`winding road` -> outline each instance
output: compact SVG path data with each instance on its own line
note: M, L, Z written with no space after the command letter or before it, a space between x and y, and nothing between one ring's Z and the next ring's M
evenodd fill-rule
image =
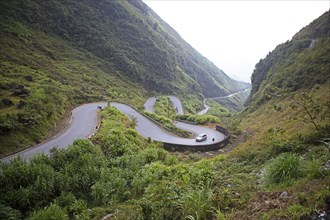
M199 115L203 115L207 113L210 107L210 105L209 107L206 103L206 99L203 100L204 108L204 109L197 113Z
M235 93L230 94L226 96L221 96L217 97L207 98L203 100L204 107L205 108L196 114L201 115L202 115L207 113L210 107L210 106L207 105L206 102L207 99L213 100L220 99L225 99L239 94L247 92L251 89L249 88L246 89Z
M7 162L16 157L20 156L25 159L29 159L34 155L38 153L43 153L48 155L51 148L55 146L58 148L67 148L71 144L77 139L84 139L89 137L96 131L96 127L98 123L98 118L97 107L100 106L104 107L108 104L105 102L96 103L84 104L76 108L72 111L72 115L67 128L60 133L42 143L17 153L1 159L2 162Z
M197 113L198 115L202 115L207 113L210 107L206 103L207 99L213 100L218 99L224 99L229 98L236 95L247 92L251 89L249 88L242 90L228 95L226 96L221 96L217 97L205 98L203 101L204 107L205 108ZM173 105L173 107L177 110L177 114L184 114L184 110L182 105L179 99L175 96L168 96ZM154 106L157 99L157 97L151 97L145 102L144 106L145 110L149 112L154 112Z
M136 130L143 136L147 138L151 138L153 140L170 143L176 144L189 145L207 145L213 143L211 138L215 138L215 143L222 141L226 137L222 133L210 128L202 126L193 125L181 122L175 122L177 127L181 129L189 131L195 134L206 133L208 134L208 139L203 142L196 142L195 139L191 139L179 137L168 131L163 129L154 123L132 108L124 104L118 103L111 103L111 106L115 107L126 115L135 117L137 120Z
M184 114L183 106L182 106L181 102L177 97L173 96L168 96L173 105L174 109L175 108L177 112L177 114L181 115Z
M206 98L212 100L219 99L223 99L231 97L239 94L247 92L251 90L252 89L248 88L246 89L245 89L241 91L227 95L228 96L220 96L218 97Z
M96 127L98 124L98 106L106 107L107 103L105 102L100 102L98 103L93 103L81 105L73 110L69 125L60 133L40 144L17 153L1 159L2 162L7 162L16 157L20 156L25 159L29 159L34 155L38 153L43 153L49 156L50 149L54 147L61 148L66 148L77 139L84 139L88 138L96 131ZM111 106L115 107L126 115L137 118L136 130L143 136L157 141L169 143L195 146L196 145L206 145L219 142L225 139L225 135L213 129L207 127L188 124L181 122L175 122L176 126L181 129L186 130L194 134L207 133L208 139L202 142L196 142L195 139L183 138L163 129L129 106L121 103L111 103ZM169 96L171 101L176 109L178 114L182 114L184 113L182 105L179 99L174 96ZM157 97L152 97L147 100L144 106L147 111L153 112L153 107ZM212 141L213 137L216 141Z
M157 99L156 97L151 97L149 98L148 98L144 105L145 110L149 112L154 112L154 106Z

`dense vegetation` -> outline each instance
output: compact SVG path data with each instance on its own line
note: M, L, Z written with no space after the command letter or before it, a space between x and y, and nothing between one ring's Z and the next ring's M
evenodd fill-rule
M183 94L179 97L184 100L187 112L195 112L202 104L203 96L212 96L226 94L248 86L231 79L184 41L180 36L141 1L117 1L101 0L65 1L61 0L47 1L38 0L20 1L0 1L0 119L0 155L2 155L39 142L51 131L56 132L60 127L70 109L79 103L111 99L140 106L149 93Z
M173 120L167 117L156 114L152 112L144 111L143 113L147 116L151 118L155 121L163 125L163 126L169 128L167 129L171 129L175 128L174 123L173 125Z
M218 117L211 115L206 114L202 115L182 114L184 115L177 115L176 118L180 120L188 121L197 124L204 125L208 123L220 123L220 119Z
M158 96L155 103L154 108L155 113L160 116L163 116L169 118L175 118L176 114L177 114L176 109L174 109L173 105L168 96Z
M326 206L325 199L330 196L329 190L323 187L329 182L330 173L323 164L330 158L326 148L305 143L300 139L281 140L282 130L269 130L267 136L259 143L260 148L246 151L238 150L227 156L220 155L210 159L203 159L197 154L171 154L162 149L161 144L142 138L134 129L135 123L111 106L102 112L103 123L99 132L92 138L92 142L85 140L77 141L66 150L54 148L49 157L42 155L36 156L28 163L18 158L8 164L0 163L0 194L0 219L43 219L52 217L52 219L99 219L105 216L120 219L221 219L272 218L297 218L304 215L309 215L314 209L321 209ZM304 158L298 155L304 151ZM283 190L287 193L279 197Z
M52 216L56 219L73 218L86 219L99 218L110 213L120 219L134 218L138 217L146 219L155 218L169 219L180 218L190 215L194 216L199 215L202 219L213 215L212 205L206 202L213 200L212 184L213 172L212 163L205 161L198 162L193 164L181 163L178 158L169 154L157 143L151 143L139 136L133 128L133 123L114 108L110 108L103 111L103 121L101 130L92 140L94 145L88 141L77 141L66 150L53 149L50 157L41 155L37 156L27 163L18 158L9 164L1 164L1 184L0 213L2 218L18 218L27 216L31 219L42 219L46 216ZM219 157L219 161L224 159Z

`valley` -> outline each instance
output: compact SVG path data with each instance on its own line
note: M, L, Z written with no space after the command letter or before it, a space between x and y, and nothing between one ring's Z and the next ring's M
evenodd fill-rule
M71 110L75 108L70 126L39 149L45 153L12 158L9 162L0 161L0 219L58 220L75 219L111 220L116 219L188 219L195 220L212 219L216 220L257 219L327 219L330 215L330 158L329 149L330 127L330 24L328 11L300 30L289 40L277 46L256 64L251 77L251 85L234 80L191 46L170 26L140 0L115 1L99 0L53 0L47 1L37 0L21 1L0 1L0 155L6 155L40 143L47 138L48 133L70 116ZM202 145L220 141L225 137L213 128L218 126L226 128L230 135L225 150L205 152L167 152L162 142ZM207 133L208 139L198 143L192 138L201 133ZM112 103L101 111L98 107ZM50 149L52 144L60 147ZM143 115L153 119L153 123Z

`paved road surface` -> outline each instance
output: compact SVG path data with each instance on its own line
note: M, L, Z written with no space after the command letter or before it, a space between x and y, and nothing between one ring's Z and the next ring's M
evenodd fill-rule
M143 136L147 138L149 137L153 140L170 143L192 145L206 145L212 143L212 138L215 138L215 142L221 142L225 137L223 134L213 129L202 126L193 125L185 123L180 122L176 122L176 125L178 128L193 132L198 134L203 133L207 133L208 137L207 141L201 142L196 142L195 139L191 139L179 137L163 129L152 122L136 111L132 108L126 105L119 103L111 103L111 106L115 107L126 115L135 117L137 119L137 123L136 130Z
M149 112L154 112L154 106L157 98L155 97L151 97L145 102L144 106L145 110Z
M72 112L72 117L69 126L60 134L38 145L2 159L0 161L7 162L15 157L20 156L27 159L38 153L42 153L49 154L50 149L55 146L58 148L66 148L77 139L85 139L91 136L95 132L98 118L97 115L97 107L100 106L104 107L108 104L106 102L96 103L85 104L76 108ZM194 134L207 133L208 139L202 142L196 142L195 139L191 139L179 137L160 127L130 107L126 105L118 103L111 103L111 105L115 107L128 116L133 116L137 118L137 123L136 130L143 136L158 141L170 143L192 145L204 145L212 143L212 138L215 138L215 142L220 142L226 137L217 131L206 127L179 122L175 122L178 128L192 132ZM183 113L183 109L181 103L176 97L172 97L171 100L178 109L178 113ZM146 109L153 110L153 104L156 99L150 98L145 105Z
M85 104L80 106L76 108L72 111L72 115L69 126L61 133L47 141L10 156L1 159L1 161L6 162L10 161L11 159L20 155L23 158L27 159L38 153L42 153L49 154L50 149L55 146L59 148L67 148L71 144L77 139L85 139L91 136L95 132L96 128L95 128L98 122L97 107L102 106L103 107L107 105L106 101L101 103L95 103Z
M211 100L218 99L223 99L231 97L242 93L248 92L248 91L252 89L249 88L245 89L245 90L230 94L226 96L222 96L218 97L206 98Z
M174 109L176 109L177 113L177 114L181 115L184 114L183 106L182 105L180 101L177 97L173 96L168 96L173 105Z
M210 107L210 105L209 107L206 103L206 99L203 100L204 108L204 109L197 113L199 115L203 115L207 113Z

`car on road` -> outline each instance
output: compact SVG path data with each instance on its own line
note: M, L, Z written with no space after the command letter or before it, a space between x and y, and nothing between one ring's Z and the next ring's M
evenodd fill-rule
M206 140L207 138L207 134L203 133L203 134L198 135L195 140L198 142L201 142Z

